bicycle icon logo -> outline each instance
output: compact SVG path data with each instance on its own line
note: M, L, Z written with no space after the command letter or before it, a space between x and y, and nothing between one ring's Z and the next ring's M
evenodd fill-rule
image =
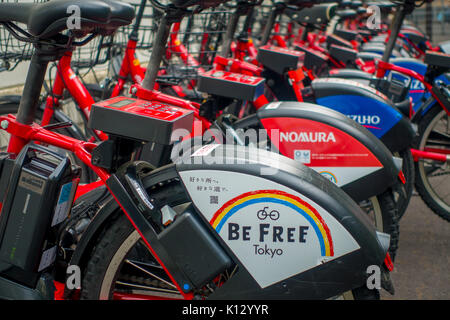
M257 214L258 219L263 220L265 220L268 216L271 220L275 221L279 219L280 215L280 213L276 210L272 210L269 212L265 211L269 208L268 207L264 207L264 208L258 211Z

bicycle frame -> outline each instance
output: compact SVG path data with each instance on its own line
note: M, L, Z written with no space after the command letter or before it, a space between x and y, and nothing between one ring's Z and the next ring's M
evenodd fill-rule
M375 75L378 78L383 78L387 71L393 71L401 73L407 76L415 79L422 83L425 87L436 100L439 104L446 112L450 116L450 111L434 92L433 88L436 86L427 82L424 76L412 70L395 65L388 62L380 61L382 60L377 60L377 69Z
M44 111L43 117L40 124L43 126L49 125L53 116L55 107L59 106L59 100L63 95L64 89L67 89L80 108L85 119L88 119L91 106L95 101L79 78L77 76L71 67L72 51L67 51L59 61L57 66L57 70L51 93L47 98ZM104 140L108 139L108 136L99 130L94 130L94 132L100 140Z
M115 97L119 95L123 90L127 79L130 75L134 83L141 84L144 78L146 69L141 66L139 61L136 57L135 53L137 41L129 38L127 45L122 62L120 70L118 76L117 84L115 86L111 95L111 97Z

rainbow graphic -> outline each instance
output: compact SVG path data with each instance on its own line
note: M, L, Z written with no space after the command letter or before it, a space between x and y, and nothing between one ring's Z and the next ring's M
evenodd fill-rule
M219 233L227 220L234 214L243 208L253 204L262 203L275 203L283 205L294 210L303 216L312 225L320 243L321 253L322 256L332 256L334 255L332 238L328 227L325 222L316 210L310 205L301 199L295 196L279 190L260 190L256 191L248 192L232 199L223 205L214 215L210 221L210 223L215 229Z
M328 171L320 171L319 173L324 176L331 181L336 184L337 184L337 179L336 177L332 172Z

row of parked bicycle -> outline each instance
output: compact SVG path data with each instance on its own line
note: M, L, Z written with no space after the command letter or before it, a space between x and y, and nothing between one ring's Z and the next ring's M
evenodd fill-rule
M278 1L238 0L141 1L133 4L111 0L53 0L41 2L0 2L0 79L22 61L31 60L21 96L0 96L0 125L3 135L0 158L0 299L379 299L381 289L395 294L390 276L399 242L399 223L408 206L414 187L431 210L445 220L450 221L449 187L450 135L450 41L433 47L424 34L404 19L418 4L412 0L384 2L293 0ZM109 66L97 82L86 83L82 75L87 71L104 72L99 63ZM379 287L368 284L374 266L379 269ZM141 64L139 57L149 57L149 61Z

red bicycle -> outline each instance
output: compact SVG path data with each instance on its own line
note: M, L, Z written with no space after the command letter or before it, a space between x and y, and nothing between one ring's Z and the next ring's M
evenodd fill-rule
M134 16L133 8L119 1L99 1L57 0L38 4L30 3L0 3L0 22L20 40L33 41L35 46L17 115L0 116L1 128L11 134L7 155L2 153L0 183L3 195L0 219L0 298L5 299L55 299L55 280L58 287L57 298L72 298L76 288L65 288L65 269L70 265L82 270L81 299L136 299L275 298L282 294L294 298L329 298L346 293L343 297L377 297L378 291L367 290L365 273L367 266L381 265L386 256L388 237L367 224L363 213L341 190L318 175L284 157L255 149L216 145L204 148L180 162L157 169L142 161L137 161L138 150L147 142L168 146L174 142L174 128L190 131L194 112L155 101L122 96L95 103L90 110L90 127L109 134L109 139L98 143L82 141L56 133L52 129L70 124L57 124L44 127L33 123L48 63L58 59L72 46L82 45L97 33L112 33L118 26L130 23ZM237 239L236 225L251 224L257 230L260 223L255 211L266 207L274 213L281 205L283 209L283 221L288 226L301 224L298 241L282 240L276 245L283 252L270 260L263 254L255 253L251 243ZM68 218L80 174L67 157L51 150L47 145L69 151L97 174L106 189L96 189L96 212L78 243L67 243L84 218L77 209L87 214L90 208L74 208ZM181 19L192 6L205 5L203 1L173 1L166 7L155 1L154 5L165 12L154 45L166 42L172 22ZM151 96L164 52L156 49L152 54L150 64L138 93ZM63 34L67 29L67 8L70 4L78 6L82 13L79 28ZM273 225L271 219L264 224L265 231L257 244L273 245L272 237L264 237L271 231L280 240L280 220ZM202 180L218 185L221 195L200 191L197 183ZM324 284L313 290L298 285L311 277ZM277 175L262 177L260 169L278 169ZM27 23L27 33L13 22ZM251 162L235 157L247 153ZM201 163L187 161L193 157L200 157ZM223 213L233 209L233 220ZM216 5L221 2L208 1L207 5ZM236 201L245 205L234 209ZM333 278L337 285L328 285ZM82 42L75 39L87 36ZM267 158L275 162L267 165ZM243 237L253 236L248 231ZM388 274L383 267L383 277Z

